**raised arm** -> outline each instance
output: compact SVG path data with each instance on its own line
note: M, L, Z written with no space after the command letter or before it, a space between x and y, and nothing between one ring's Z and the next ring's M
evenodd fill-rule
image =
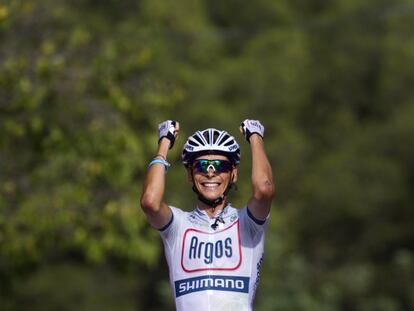
M166 203L163 202L163 198L165 186L165 174L168 169L169 165L167 161L167 156L169 149L173 146L179 130L179 122L168 120L159 125L159 140L157 153L155 157L150 161L146 177L144 183L140 202L142 210L144 211L150 224L155 228L160 229L167 225L172 216L172 212Z
M242 122L240 129L246 139L250 144L252 155L252 196L248 203L248 208L255 218L259 220L265 220L269 213L270 212L271 204L275 191L271 166L265 152L263 137L264 133L264 127L258 120L246 120Z

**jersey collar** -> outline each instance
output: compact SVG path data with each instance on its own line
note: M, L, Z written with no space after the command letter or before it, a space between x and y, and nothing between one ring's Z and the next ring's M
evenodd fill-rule
M211 220L209 219L213 220L217 217L221 215L221 216L227 213L230 203L227 203L224 207L223 209L217 209L215 212L214 216L211 218L209 216L206 211L201 209L197 206L194 211L198 216L204 219Z

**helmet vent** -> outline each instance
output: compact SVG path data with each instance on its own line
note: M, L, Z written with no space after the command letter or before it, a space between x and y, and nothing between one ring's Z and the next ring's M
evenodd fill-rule
M188 143L189 144L192 146L198 146L198 144L196 144L193 140L189 140Z
M198 135L194 135L193 137L199 144L197 145L204 145L203 141L202 140ZM194 145L195 147L195 144Z
M208 131L204 131L203 134L202 134L206 142L209 142L210 140L209 136L209 132Z
M220 134L218 131L214 131L213 134L213 142L217 142L218 138L219 138Z

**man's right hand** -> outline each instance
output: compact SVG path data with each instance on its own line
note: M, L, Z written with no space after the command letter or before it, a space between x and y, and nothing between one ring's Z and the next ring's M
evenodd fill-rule
M165 137L169 140L170 140L170 144L169 148L171 149L173 147L175 140L178 135L179 129L179 124L177 121L171 120L167 120L159 124L158 129L158 136L159 138L158 143L160 143L161 139Z

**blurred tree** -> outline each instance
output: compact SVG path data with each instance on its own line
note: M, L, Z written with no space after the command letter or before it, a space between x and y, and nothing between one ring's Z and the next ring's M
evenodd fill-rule
M212 126L227 129L240 140L242 151L239 191L230 196L236 206L242 206L249 197L250 156L246 144L238 134L239 122L246 118L259 118L266 126L266 147L274 167L278 191L267 238L267 248L256 305L256 310L414 310L414 234L413 227L414 146L413 142L414 94L411 86L414 79L414 6L411 0L375 1L344 0L338 1L214 1L192 0L171 1L20 0L0 2L0 310L51 310L60 309L161 310L172 309L172 295L168 286L166 266L157 232L149 227L138 207L138 199L147 161L155 151L157 123L167 118L180 120L182 128L177 146L196 129ZM168 175L166 201L187 210L193 208L194 198L180 163L180 149L173 149L169 160L174 164Z

